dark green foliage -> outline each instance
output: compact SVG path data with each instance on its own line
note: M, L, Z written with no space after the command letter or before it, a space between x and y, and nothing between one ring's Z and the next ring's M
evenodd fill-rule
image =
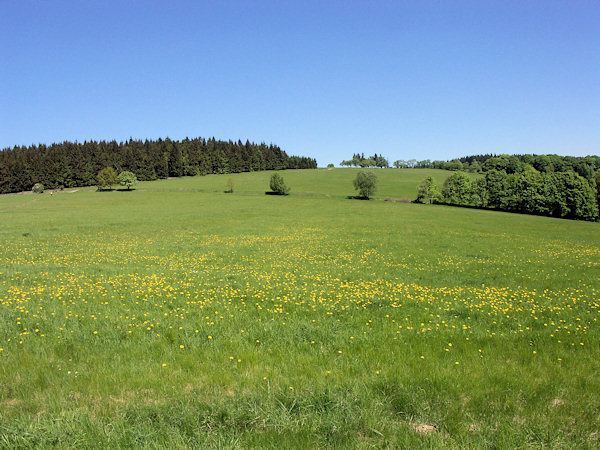
M289 187L285 185L283 178L279 173L275 173L271 176L270 183L270 188L272 192L278 195L288 195L290 191Z
M103 169L98 173L97 180L98 190L109 190L113 188L111 187L119 182L117 173L113 167L107 167Z
M595 175L593 167L589 164L583 161L579 161L573 168L574 171L579 175L589 181L593 179Z
M506 196L504 184L504 180L506 176L505 172L500 172L496 170L491 170L485 173L485 185L479 188L485 188L487 193L487 206L491 208L500 208L502 204L502 199Z
M552 188L551 192L555 195L549 198L550 202L549 207L552 216L563 217L590 220L597 220L598 216L598 208L593 190L588 182L583 178L573 172L563 172L561 173L554 173L548 176L548 183Z
M44 192L44 185L40 183L36 183L32 188L32 192L35 193L40 193L40 194Z
M488 154L469 156L450 161L423 161L411 166L402 161L397 161L399 167L432 168L447 170L461 170L471 172L503 171L509 174L522 173L534 169L541 173L564 172L573 171L588 180L592 180L595 172L600 171L600 156L575 157L571 156L525 154L521 155L497 155ZM462 163L462 168L458 167L457 162Z
M138 181L136 175L131 172L127 171L124 171L119 174L118 179L120 185L124 187L128 190L130 190L136 185Z
M333 163L329 163L327 166L327 168L333 168L335 167Z
M417 197L416 202L421 203L433 203L441 200L441 194L438 187L435 183L434 178L430 176L423 180L418 189L418 193Z
M590 182L573 172L558 172L540 173L535 170L525 168L524 172L508 174L504 171L492 169L485 173L485 177L479 179L472 183L467 176L458 172L447 179L443 191L444 201L449 204L497 209L507 211L593 221L598 219L597 193L594 181Z
M502 155L498 157L493 157L486 160L481 167L484 172L490 171L491 170L504 171L509 174L517 173L521 173L525 170L526 164L521 161L517 156Z
M276 145L237 142L198 138L177 141L166 138L153 141L130 140L125 142L89 141L82 143L63 142L59 144L17 147L0 151L0 193L28 191L35 182L43 183L47 188L54 189L60 186L70 187L95 185L97 172L106 167L114 167L118 172L127 171L135 174L138 180L144 181L190 175L203 175L215 173L234 173L265 170L302 169L317 168L316 159L288 155Z
M487 191L487 183L485 178L481 177L471 182L472 192L472 201L474 206L482 208L487 208L489 200L489 195Z
M370 172L366 172L360 171L357 175L353 182L354 189L358 191L358 197L362 198L367 199L371 198L377 191L377 177L374 173Z

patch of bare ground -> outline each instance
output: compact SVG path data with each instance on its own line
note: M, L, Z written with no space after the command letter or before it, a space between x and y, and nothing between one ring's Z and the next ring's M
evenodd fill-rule
M412 200L408 198L389 198L389 197L384 199L385 202L402 203L412 203Z
M0 402L0 409L9 408L13 408L18 406L21 404L21 400L19 400L14 398L10 398Z
M312 193L294 193L294 196L301 197L326 197L328 198L332 197L328 194Z
M524 426L526 422L526 419L522 417L516 416L515 416L512 421L513 424L516 425L520 426Z
M474 423L469 426L469 432L480 432L481 430L481 425Z
M424 424L413 424L413 429L418 433L424 434L436 432L437 430L436 426L432 425Z

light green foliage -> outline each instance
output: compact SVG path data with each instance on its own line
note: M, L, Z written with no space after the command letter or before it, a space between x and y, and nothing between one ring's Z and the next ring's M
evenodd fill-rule
M435 182L432 176L429 176L423 180L419 186L418 191L416 202L420 203L432 203L437 202L441 200L441 194L438 187Z
M35 183L33 187L32 188L32 192L35 193L43 193L45 188L44 189L44 185L41 183Z
M481 172L482 168L481 164L476 160L473 160L471 164L469 165L468 170L468 171L473 173L477 173Z
M109 190L113 188L111 187L119 182L117 173L114 168L110 167L106 167L99 172L97 178L98 186L98 190Z
M361 171L357 173L356 177L353 181L354 189L358 192L358 196L362 198L368 199L372 197L377 191L377 177L374 173Z
M136 186L138 182L136 175L133 173L128 171L124 171L119 174L118 179L119 184L124 187L128 190L130 190Z
M598 351L600 340L599 224L483 210L370 201L347 201L349 183L358 171L351 169L284 172L297 193L283 202L263 194L271 172L181 178L142 183L132 209L130 195L97 195L91 187L58 196L0 195L3 228L0 253L0 448L515 448L596 448L600 397ZM439 185L448 173L434 170L378 169L380 197L412 197L423 178L431 175ZM229 177L236 181L236 196L221 193ZM414 431L421 423L437 427L425 435Z
M290 189L285 183L282 176L278 173L274 173L271 177L270 182L270 187L271 191L279 195L289 195Z
M449 161L446 165L445 163L445 168L446 170L457 171L463 170L463 163L459 160L457 159Z

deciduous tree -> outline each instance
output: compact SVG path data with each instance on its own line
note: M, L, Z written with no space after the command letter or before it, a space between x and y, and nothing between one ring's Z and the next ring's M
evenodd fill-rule
M441 194L438 187L435 182L432 176L427 176L421 183L418 189L418 193L416 201L419 203L433 203L437 201L441 200Z
M98 173L97 179L98 185L98 190L109 190L113 188L111 187L119 182L118 178L117 173L113 167L106 167Z
M357 175L353 182L354 187L358 192L358 196L361 198L368 199L372 197L377 191L377 177L373 172L368 172L360 171Z
M124 171L119 174L118 179L119 182L121 186L124 186L127 190L131 190L137 183L138 181L136 175L131 172L127 171Z

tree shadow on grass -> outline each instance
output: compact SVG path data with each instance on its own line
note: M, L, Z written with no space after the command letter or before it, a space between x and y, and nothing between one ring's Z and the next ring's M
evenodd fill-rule
M370 200L370 198L369 197L359 196L348 196L345 198L349 199L362 200Z
M119 188L114 188L106 189L108 188L104 188L102 189L97 189L96 193L97 192L131 192L135 191L135 189Z

